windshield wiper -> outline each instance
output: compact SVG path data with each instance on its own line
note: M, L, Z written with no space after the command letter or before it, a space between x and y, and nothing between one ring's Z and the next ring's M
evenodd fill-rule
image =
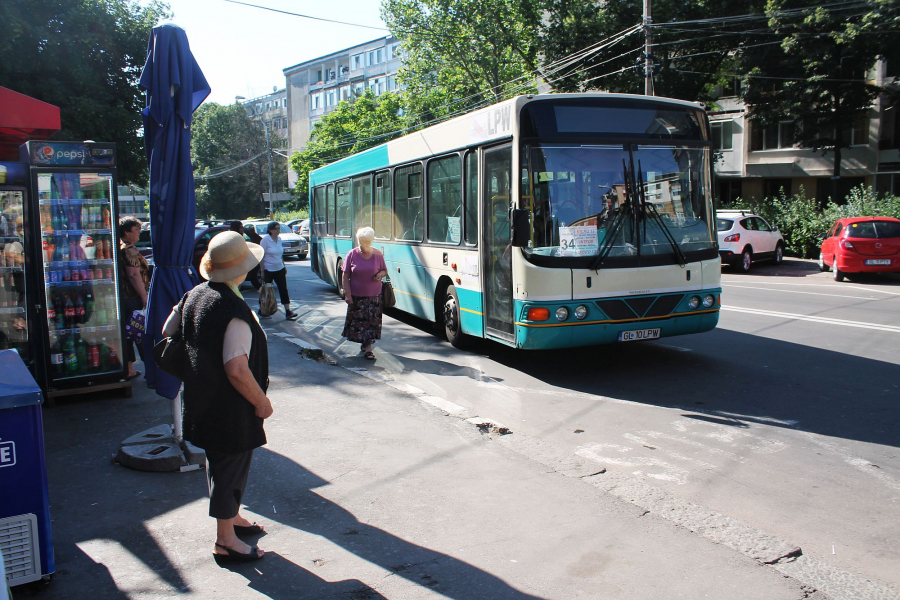
M588 267L596 272L611 252L619 232L622 228L627 214L632 211L632 200L633 196L629 189L628 170L625 160L623 158L623 172L625 176L624 188L625 200L617 210L616 216L607 231L607 235L604 240L604 244L597 256Z
M647 202L645 192L643 177L643 173L640 160L638 164L639 182L638 187L641 207L644 213L654 219L673 249L680 266L684 268L687 261L686 257L680 247L675 240L665 223L662 219L653 203ZM645 228L645 238L646 236L646 226Z

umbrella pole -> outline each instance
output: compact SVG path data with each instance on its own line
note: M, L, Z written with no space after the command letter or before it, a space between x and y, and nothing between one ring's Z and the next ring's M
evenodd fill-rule
M172 411L175 442L180 445L183 440L182 406L183 398L183 386L172 400Z

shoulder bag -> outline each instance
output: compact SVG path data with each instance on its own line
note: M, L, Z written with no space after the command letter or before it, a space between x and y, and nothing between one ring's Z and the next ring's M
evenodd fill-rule
M183 381L184 379L185 363L187 359L185 344L182 332L182 322L179 322L179 326L176 332L170 337L164 338L154 345L152 352L156 365L163 371ZM178 306L179 313L182 314L185 301L190 291L183 296Z
M389 276L386 276L382 283L382 308L390 308L396 305L396 299Z

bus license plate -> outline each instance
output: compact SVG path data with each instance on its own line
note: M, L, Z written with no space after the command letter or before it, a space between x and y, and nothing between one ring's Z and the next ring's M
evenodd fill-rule
M892 260L888 259L869 259L871 260L866 260L866 265L890 265Z
M653 339L659 339L661 328L655 328L653 329L647 329L623 331L618 333L618 341L635 341Z

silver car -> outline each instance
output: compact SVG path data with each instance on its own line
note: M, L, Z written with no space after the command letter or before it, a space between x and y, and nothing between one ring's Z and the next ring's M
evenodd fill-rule
M308 244L307 239L292 232L289 226L280 222L281 229L279 234L281 239L285 257L294 257L300 260L306 259L308 252ZM267 229L270 221L245 221L244 225L253 227L259 236L263 236L267 235Z

